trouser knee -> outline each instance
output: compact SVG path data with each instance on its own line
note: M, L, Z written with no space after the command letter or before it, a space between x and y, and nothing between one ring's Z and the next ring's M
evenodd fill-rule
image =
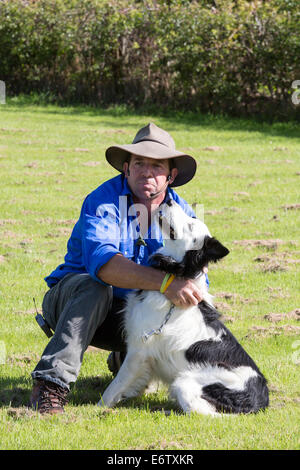
M75 317L83 315L92 319L99 325L103 322L107 314L111 307L113 298L112 287L99 283L91 278L88 274L72 274L68 275L46 293L42 306L45 317L51 328L55 330L59 319L62 313L71 315Z

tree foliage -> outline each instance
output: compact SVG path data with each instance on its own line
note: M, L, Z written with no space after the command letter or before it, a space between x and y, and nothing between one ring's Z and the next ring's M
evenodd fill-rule
M299 114L291 99L293 80L300 80L300 40L299 29L300 11L299 2L294 0L248 1L237 0L233 1L157 0L33 0L0 0L0 79L6 82L8 93L13 94L36 92L47 94L57 101L101 104L126 103L135 106L150 104L181 109L197 109L202 111L253 114L269 113L283 117Z

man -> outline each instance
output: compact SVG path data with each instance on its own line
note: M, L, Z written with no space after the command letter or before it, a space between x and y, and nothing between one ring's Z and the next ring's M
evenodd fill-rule
M192 179L196 170L196 162L192 157L176 150L172 137L164 130L151 123L139 130L131 145L115 146L106 149L106 160L122 173L103 184L85 198L80 216L69 239L64 263L59 266L45 279L50 289L44 297L43 311L46 322L55 333L48 344L32 375L35 382L29 404L42 413L63 413L70 385L77 379L85 350L92 345L111 351L120 351L126 354L126 346L122 333L120 312L127 292L131 289L160 290L174 304L181 307L198 304L202 299L201 293L193 281L176 278L166 287L164 281L166 274L147 265L148 257L163 244L161 233L153 232L151 217L157 207L169 199L174 199L190 216L195 216L190 207L171 187L183 185Z

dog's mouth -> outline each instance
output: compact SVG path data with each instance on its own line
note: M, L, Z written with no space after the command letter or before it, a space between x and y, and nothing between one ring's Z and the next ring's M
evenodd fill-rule
M169 222L166 217L165 217L161 214L160 214L158 219L159 221L159 225L162 232L166 239L167 238L168 238L172 240L179 239L175 230Z

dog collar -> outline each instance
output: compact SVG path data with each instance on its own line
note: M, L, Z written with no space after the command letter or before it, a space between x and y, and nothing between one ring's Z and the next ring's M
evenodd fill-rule
M163 322L159 328L151 330L149 333L145 333L142 335L142 339L144 343L153 335L158 335L161 333L164 326L168 321L171 316L173 310L175 306L174 304L171 304L171 306Z

